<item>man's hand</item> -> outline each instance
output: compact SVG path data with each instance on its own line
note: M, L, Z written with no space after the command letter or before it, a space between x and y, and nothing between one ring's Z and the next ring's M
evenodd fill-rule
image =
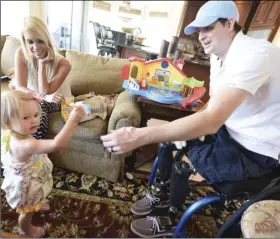
M50 95L45 95L44 100L48 102L51 102L59 104L59 103L63 103L65 100L63 95L57 92L54 93Z
M107 148L109 152L116 154L123 154L130 151L138 147L138 140L137 142L138 137L138 133L139 128L129 127L125 127L114 131L107 135L101 136L101 140L103 141L103 145Z

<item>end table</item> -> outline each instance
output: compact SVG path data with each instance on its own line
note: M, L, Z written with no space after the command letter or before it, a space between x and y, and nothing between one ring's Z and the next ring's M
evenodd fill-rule
M169 121L172 121L192 114L197 112L203 107L205 103L201 101L201 103L197 103L195 107L182 108L181 104L163 104L153 101L141 96L137 96L137 101L140 106L141 112L141 122L140 127L146 127L148 122L151 118ZM153 144L151 145L147 145L139 148L135 153L136 153L135 157L134 168L137 168L146 163L152 160L154 160L157 154L157 144Z

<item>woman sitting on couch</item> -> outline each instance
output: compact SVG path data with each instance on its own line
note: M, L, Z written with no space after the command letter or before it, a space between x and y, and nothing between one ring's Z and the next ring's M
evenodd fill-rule
M60 103L64 101L64 97L68 97L71 96L71 92L70 85L66 78L71 69L71 65L67 59L55 52L55 47L53 43L49 32L45 23L40 18L32 16L28 16L25 20L23 29L21 33L21 47L16 51L15 58L15 77L12 82L12 86L19 90L30 93L35 98L41 101L42 115L41 124L37 131L33 136L38 139L46 136L48 129L48 113L60 111Z

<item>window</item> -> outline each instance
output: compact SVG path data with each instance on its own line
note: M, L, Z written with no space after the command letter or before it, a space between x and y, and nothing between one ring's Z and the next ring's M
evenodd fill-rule
M18 38L20 37L20 31L22 30L24 22L24 18L29 15L29 1L1 1L1 35L10 35L14 36Z
M48 25L54 41L57 47L57 48L70 49L80 51L81 49L81 35L83 7L83 1L48 1L47 4Z

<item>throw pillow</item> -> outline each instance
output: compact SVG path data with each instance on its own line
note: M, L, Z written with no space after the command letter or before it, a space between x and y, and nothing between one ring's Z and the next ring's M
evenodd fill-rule
M127 59L112 58L108 58L94 55L90 54L82 53L70 50L66 50L66 59L68 59L72 67L69 73L68 77L71 87L72 94L75 96L85 94L92 91L98 94L102 94L119 93L123 91L122 84L120 77L122 66L128 63Z
M280 201L274 200L264 200L255 203L250 206L243 214L241 220L241 228L244 238L280 238Z
M2 50L1 57L1 70L4 75L8 76L9 74L9 70L15 66L15 53L17 49L21 46L20 40L18 38L11 36L7 36L6 39L5 43Z

